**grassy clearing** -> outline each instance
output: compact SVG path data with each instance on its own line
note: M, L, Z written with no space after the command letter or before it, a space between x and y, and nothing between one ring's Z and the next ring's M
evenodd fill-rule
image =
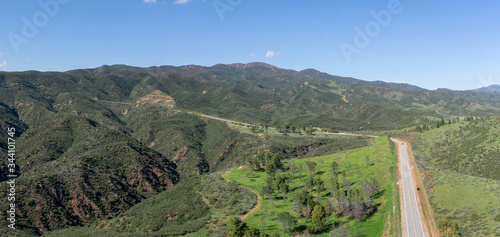
M329 177L332 173L330 165L333 161L339 162L339 172L345 173L353 188L361 188L362 180L374 177L379 181L382 192L378 198L374 199L374 203L378 205L377 211L360 223L352 219L346 219L336 214L329 216L326 221L327 227L340 222L347 221L352 233L357 233L361 236L382 236L389 214L394 217L394 200L398 196L393 194L396 180L396 176L390 174L390 167L395 167L397 158L388 141L387 136L373 140L374 145L362 148L351 150L336 154L312 158L287 160L288 164L293 164L298 167L302 166L301 175L296 172L290 183L290 189L294 192L304 188L309 172L306 167L306 161L313 161L317 163L313 176L319 177L328 185ZM282 194L275 193L272 198L262 199L262 206L259 211L247 218L246 222L251 226L257 227L267 233L277 233L282 234L284 230L277 221L277 213L288 212L296 217L298 221L295 231L297 233L303 233L305 220L295 213L291 201L293 193L288 194L284 201ZM263 172L252 172L247 167L225 174L226 178L259 193L266 184L267 174ZM322 191L321 196L321 205L326 206L326 200L334 199L328 191ZM398 223L391 223L390 234L397 233ZM370 157L371 165L366 165L366 156ZM317 191L313 191L313 195L317 195ZM328 235L324 232L323 237Z
M459 223L461 232L466 236L500 236L500 221L493 220L500 214L500 182L488 179L465 175L456 172L438 171L432 171L433 183L433 189L431 201L436 218L443 218L454 219Z

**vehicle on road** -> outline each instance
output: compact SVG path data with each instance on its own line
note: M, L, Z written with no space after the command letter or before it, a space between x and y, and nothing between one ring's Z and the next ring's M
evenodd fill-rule
M420 188L417 187L417 191L420 191Z

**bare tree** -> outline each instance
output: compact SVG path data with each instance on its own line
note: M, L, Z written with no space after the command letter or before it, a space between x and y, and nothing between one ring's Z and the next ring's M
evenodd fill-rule
M363 215L365 211L365 208L362 202L356 201L352 204L352 210L354 218L358 221L360 221L361 220Z
M350 191L351 184L349 180L344 176L346 175L343 175L343 183L344 187L348 193L349 189Z
M308 161L307 160L306 165L310 173L310 176L314 170L316 166L316 163L312 161Z
M310 218L312 214L312 207L308 205L308 206L302 208L302 213L303 215L306 219L306 224L307 222Z

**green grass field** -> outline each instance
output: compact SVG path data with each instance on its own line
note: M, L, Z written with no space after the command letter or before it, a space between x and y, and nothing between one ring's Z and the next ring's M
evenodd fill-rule
M460 225L460 229L462 233L467 233L467 236L500 236L500 221L495 221L494 218L500 215L500 182L494 180L465 175L456 172L442 171L433 171L431 175L434 177L433 182L433 189L431 202L436 218L442 218L455 219Z
M412 143L413 151L420 172L425 174L426 178L424 181L431 205L436 219L445 218L449 220L455 220L458 225L458 229L463 236L500 236L500 164L498 160L500 152L500 132L500 118L493 117L472 121L463 121L422 133L417 133Z
M297 171L290 185L290 189L294 192L305 187L305 182L309 173L305 165L307 161L313 161L317 163L313 176L320 176L327 186L328 178L332 172L329 164L336 160L339 164L339 172L345 172L347 179L352 183L353 187L361 188L361 184L364 179L376 178L379 182L382 190L381 195L373 201L378 206L376 212L365 220L360 222L350 219L346 220L335 213L327 218L327 227L335 223L347 221L352 233L357 233L361 236L381 236L387 226L390 235L394 235L399 227L397 223L391 223L390 228L388 222L390 214L392 222L396 218L392 218L395 214L394 200L399 196L394 195L395 189L396 177L390 173L390 167L396 167L396 156L386 136L372 140L374 145L335 154L319 157L303 159L293 159L285 162L298 166L303 165L300 178ZM297 234L303 230L300 226L305 222L305 218L300 218L295 212L291 202L292 194L288 194L288 200L283 200L282 195L275 193L274 198L262 199L262 206L255 214L248 217L245 221L251 226L257 227L267 233L283 233L283 229L277 221L277 213L288 212L298 218L296 229ZM250 172L248 168L235 170L225 175L226 178L259 193L265 185L267 176L266 172ZM324 207L327 199L332 199L327 190L321 193L322 199L321 203ZM366 156L370 157L371 165L366 165ZM322 236L329 236L326 232ZM316 190L312 194L317 195Z

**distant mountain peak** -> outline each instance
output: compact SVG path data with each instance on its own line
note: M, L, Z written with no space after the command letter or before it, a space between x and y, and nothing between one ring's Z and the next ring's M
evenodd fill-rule
M255 67L263 67L275 69L282 69L280 68L266 63L260 62L251 62L253 63L248 63L246 64L242 63L238 63L228 64L228 66L237 67L235 68L243 69Z
M500 93L500 85L496 84L476 89L474 91L484 92L495 93Z

